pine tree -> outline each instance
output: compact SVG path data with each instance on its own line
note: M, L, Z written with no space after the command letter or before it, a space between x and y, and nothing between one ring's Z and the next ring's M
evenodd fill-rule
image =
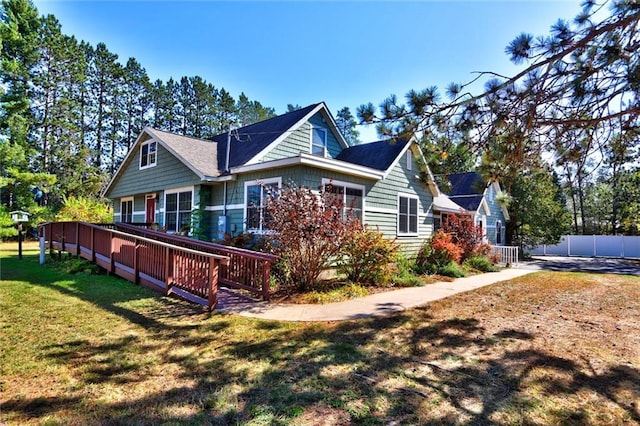
M27 211L35 205L31 191L35 185L46 186L55 183L55 177L45 173L38 173L38 165L32 161L37 150L35 115L32 107L33 89L35 85L35 70L40 60L39 35L41 22L36 9L29 0L4 0L2 4L2 19L0 25L0 35L2 39L2 49L0 53L0 76L4 91L0 96L1 113L0 120L0 188L2 203L10 209L20 208Z
M358 136L359 138L359 133L356 128L357 124L355 118L348 107L344 107L338 111L336 115L336 122L338 129L341 133L349 145L355 145L359 143Z

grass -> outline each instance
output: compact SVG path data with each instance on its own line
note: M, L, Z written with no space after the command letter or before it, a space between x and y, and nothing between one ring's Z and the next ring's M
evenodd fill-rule
M290 323L247 319L231 315L209 314L197 306L161 296L122 280L62 262L38 266L35 246L27 246L24 260L18 262L14 244L0 244L0 424L239 424L246 425L365 424L576 424L640 424L640 278L609 275L543 272L458 295L389 317L332 323Z

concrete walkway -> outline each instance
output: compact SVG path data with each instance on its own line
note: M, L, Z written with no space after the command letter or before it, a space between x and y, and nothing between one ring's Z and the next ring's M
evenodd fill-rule
M440 282L419 287L413 287L380 293L364 297L341 302L325 304L277 304L262 302L234 300L234 303L221 303L216 311L229 314L236 314L246 317L273 320L309 322L316 321L335 321L355 319L376 316L385 316L418 306L459 293L468 291L535 272L534 270L509 268L496 273L488 273L457 279L451 282Z

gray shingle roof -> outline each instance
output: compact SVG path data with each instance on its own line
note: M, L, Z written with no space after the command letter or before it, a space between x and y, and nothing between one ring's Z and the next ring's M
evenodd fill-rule
M409 142L408 140L402 139L396 140L386 140L352 146L343 150L336 158L336 159L371 168L378 170L387 170Z
M233 130L231 133L229 168L242 166L257 155L301 120L317 107L321 104L317 103L279 116ZM212 138L218 145L217 160L221 171L225 168L228 131Z
M450 189L447 195L448 195L450 199L467 210L476 211L479 207L483 199L486 185L481 176L476 172L467 172L465 173L459 173L446 176L450 184Z
M211 177L219 176L220 172L216 161L218 148L216 143L211 141L183 136L154 129L147 128L147 131L166 144L167 147L185 163L197 171L200 175Z

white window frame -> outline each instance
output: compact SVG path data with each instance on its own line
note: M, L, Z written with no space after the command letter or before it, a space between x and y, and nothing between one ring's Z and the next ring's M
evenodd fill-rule
M398 193L397 198L397 235L399 236L414 237L419 236L420 228L420 201L418 196L413 194L402 193ZM409 200L416 200L416 232L410 232L411 227L410 218L411 218L410 211L410 201L408 205L407 220L407 231L401 231L400 226L400 219L401 215L400 208L400 202L401 198L406 198Z
M312 124L310 134L310 153L313 155L320 155L323 157L327 157L327 145L328 131L326 128L314 125ZM314 146L317 147L319 146L314 144L314 131L322 131L324 134L323 146L323 150L322 154L314 153Z
M361 218L359 218L362 224L365 224L365 217L366 189L364 185L358 184L342 181L333 180L328 178L322 178L322 185L323 191L326 186L329 185L336 187L341 187L354 189L362 191L362 207ZM346 191L344 191L343 198L344 208L343 215L345 218L347 213L351 206L347 205L345 199L346 195Z
M408 171L412 171L413 165L413 155L411 149L409 149L411 148L407 149L406 166L406 167Z
M504 233L503 229L503 225L501 220L497 220L496 223L496 245L500 245L504 244L503 242L504 238L503 233ZM498 239L498 236L500 236L500 239Z
M167 213L168 213L166 204L167 202L167 195L191 192L191 206L190 213L192 213L195 207L195 193L193 185L188 187L175 188L169 189L164 191L163 202L163 225L166 230L167 228L167 233L175 233L180 232L180 229L175 230L173 229L168 229L167 218ZM178 195L176 200L177 204L176 217L176 227L179 222L179 213L182 211L179 209L180 203L180 196ZM193 221L191 216L189 226L190 232L189 230L190 235L192 231L192 225Z
M249 228L247 224L248 217L247 213L249 206L247 201L248 193L248 188L251 186L261 186L261 195L263 195L261 199L261 204L265 197L263 193L262 192L265 186L273 184L277 184L278 190L282 188L282 177L274 177L276 178L271 178L248 181L244 183L244 197L243 220L243 231L258 234L262 234L270 232L269 230L264 228L264 218L262 213L264 208L262 205L258 206L260 213L259 228Z
M140 145L139 158L139 169L141 170L153 167L155 167L157 163L158 145L157 141L153 140L150 140L145 142ZM143 159L145 156L143 152L145 146L150 147L147 150L146 159L147 157L147 164L143 166ZM152 155L148 152L151 145L155 145L155 150ZM153 160L151 162L151 155Z
M131 220L127 222L133 222L134 208L134 198L135 197L131 196L129 197L124 197L120 198L120 222L123 223L128 223L124 221L123 208L123 203L126 203L131 202L131 207L130 216Z

